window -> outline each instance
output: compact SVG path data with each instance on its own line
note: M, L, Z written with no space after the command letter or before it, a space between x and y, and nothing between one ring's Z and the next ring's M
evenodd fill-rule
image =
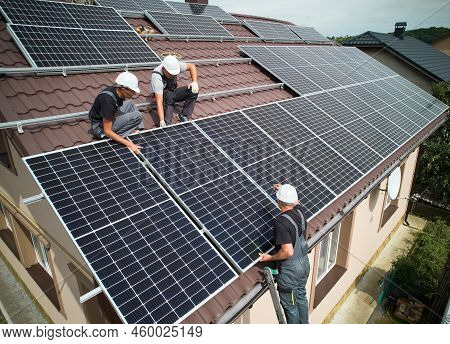
M384 210L385 210L391 205L393 200L392 199L389 194L390 193L386 191L386 195L385 199Z
M340 228L340 224L335 226L333 230L324 238L320 245L320 255L319 259L318 270L317 283L335 266L336 262L338 247Z
M13 163L13 161L9 147L7 138L5 133L4 130L0 130L0 165L2 165L7 168L11 170L15 173L15 169Z
M13 231L13 226L11 222L11 219L9 211L6 208L3 203L0 202L0 209L2 213L5 220L6 226L10 231Z
M38 239L34 234L30 233L38 262L51 276L51 270L50 265L48 261L47 252L45 247L43 243L40 241Z

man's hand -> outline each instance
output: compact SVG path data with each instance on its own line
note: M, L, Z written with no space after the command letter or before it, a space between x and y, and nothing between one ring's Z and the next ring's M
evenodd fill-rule
M128 148L132 150L132 152L136 154L140 153L140 151L138 150L142 149L142 147L138 145L136 145L133 143L129 141L128 141L129 143L127 144Z
M199 87L198 83L194 81L195 82L193 82L187 86L189 87L187 88L190 88L192 92L192 93L197 94L199 91Z
M160 121L160 127L166 127L167 125L165 121L163 120L164 121Z
M272 261L272 256L266 253L259 253L260 258L260 262L265 262Z
M273 187L274 191L277 191L281 188L282 184L278 183L276 184L274 184Z

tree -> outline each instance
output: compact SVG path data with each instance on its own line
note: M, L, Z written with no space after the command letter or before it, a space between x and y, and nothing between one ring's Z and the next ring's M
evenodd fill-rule
M450 205L450 122L447 118L447 122L440 128L423 144L421 157L418 166L417 183L429 191L434 200L447 206ZM433 86L433 95L440 100L449 105L450 101L450 81L442 82Z

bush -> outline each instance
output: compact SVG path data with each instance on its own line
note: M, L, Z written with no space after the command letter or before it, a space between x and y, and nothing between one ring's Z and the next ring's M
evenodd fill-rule
M397 258L393 263L392 283L406 292L420 299L422 298L431 299L438 285L438 281L447 261L448 250L450 237L450 227L441 219L427 223L423 231L416 236L412 249Z

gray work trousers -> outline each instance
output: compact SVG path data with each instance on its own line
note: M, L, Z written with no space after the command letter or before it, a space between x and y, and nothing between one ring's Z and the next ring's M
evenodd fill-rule
M135 104L131 100L127 100L118 110L117 115L113 123L112 130L119 135L125 137L129 135L134 131L144 129L144 126L142 118L142 114L137 108ZM102 124L102 120L97 123L92 122L92 131L95 137L100 138L104 138L105 136Z
M164 89L163 94L164 120L168 125L172 124L174 111L185 117L190 118L194 110L195 104L198 97L198 93L194 94L186 85L182 87L178 87L175 91L171 91L167 89ZM157 113L157 108L156 103L153 98L150 105L151 116L155 124L159 125L159 119Z

